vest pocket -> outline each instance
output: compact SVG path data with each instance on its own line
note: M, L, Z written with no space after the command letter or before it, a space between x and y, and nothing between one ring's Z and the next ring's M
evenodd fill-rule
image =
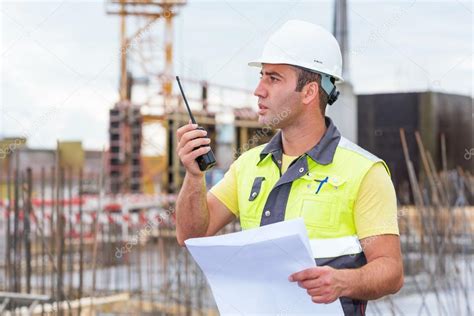
M266 180L268 182L264 176L259 176L254 178L252 186L249 193L249 187L239 189L239 195L242 195L242 202L240 206L240 223L243 230L259 227L261 219L261 208L263 208L262 202L262 196L265 191L265 186L264 181Z
M334 174L324 174L313 171L307 172L307 174L300 178L296 187L291 189L298 190L301 194L299 198L299 216L303 217L308 229L314 230L321 239L324 236L338 231L340 227L340 219L342 208L345 204L345 199L347 198L346 187L346 179Z
M305 194L302 198L300 213L300 216L304 218L305 223L308 227L324 231L336 231L338 228L339 214L337 205L338 205L334 198L319 196L316 194Z

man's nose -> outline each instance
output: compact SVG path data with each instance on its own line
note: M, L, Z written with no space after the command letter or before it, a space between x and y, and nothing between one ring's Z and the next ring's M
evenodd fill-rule
M255 90L254 91L254 95L258 97L264 98L268 95L268 91L267 90L262 82L262 80L260 80Z

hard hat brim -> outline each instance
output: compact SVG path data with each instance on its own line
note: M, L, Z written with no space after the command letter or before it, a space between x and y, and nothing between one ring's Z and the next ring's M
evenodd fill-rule
M321 72L315 71L303 66L299 65L295 65L287 62L277 61L259 60L254 61L248 62L248 66L253 67L262 67L263 64L282 64L294 66L306 69L309 71L321 73L325 73L326 72ZM345 80L341 77L334 75L328 74L331 76L335 78L335 82L337 83L341 83Z

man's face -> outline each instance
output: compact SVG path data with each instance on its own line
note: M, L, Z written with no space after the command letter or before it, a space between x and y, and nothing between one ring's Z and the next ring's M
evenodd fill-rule
M259 123L275 128L282 128L291 124L293 120L301 110L301 93L295 91L297 83L297 75L295 70L290 66L282 64L263 64L261 71L261 79L253 94L258 97L258 115Z

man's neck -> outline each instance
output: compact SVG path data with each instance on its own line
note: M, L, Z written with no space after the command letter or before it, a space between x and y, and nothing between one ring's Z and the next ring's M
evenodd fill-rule
M290 156L299 156L310 150L312 148L321 140L327 128L326 128L325 117L319 117L312 120L305 120L305 122L299 122L298 126L297 124L285 128L281 130L282 137L283 153Z

